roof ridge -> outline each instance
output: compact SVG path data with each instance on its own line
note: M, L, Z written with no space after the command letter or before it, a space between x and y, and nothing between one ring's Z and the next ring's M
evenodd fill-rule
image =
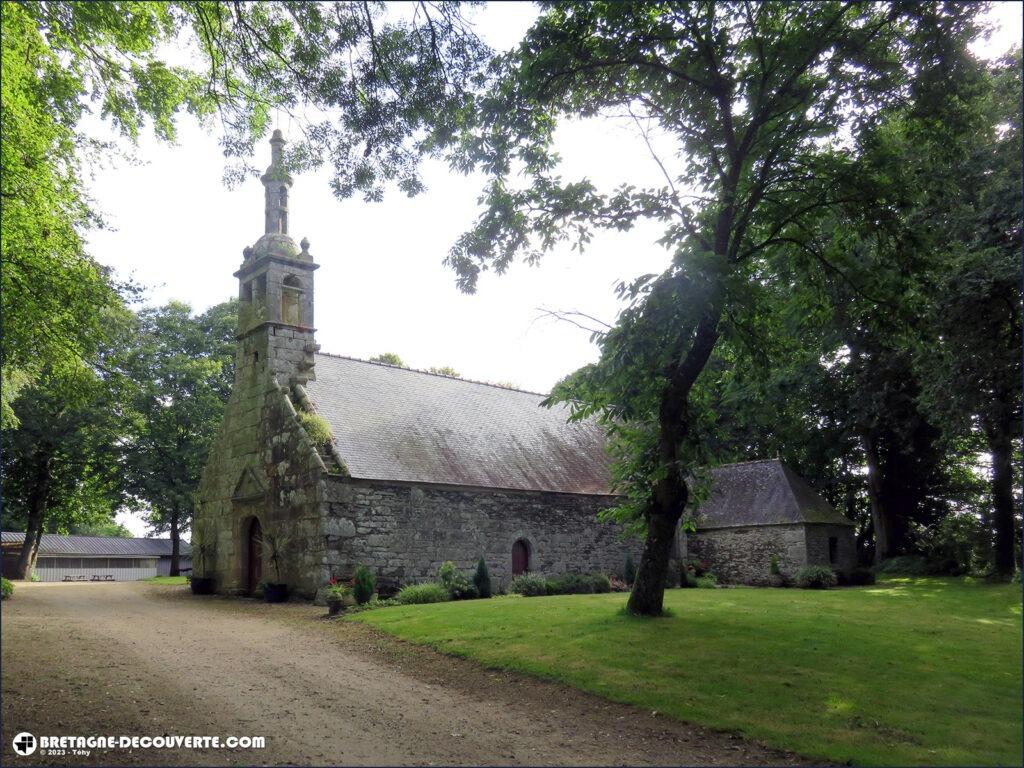
M316 354L334 358L346 360L427 375L495 388L500 390L524 393L544 397L548 397L550 393L537 392L516 387L507 386L490 382L449 375L411 367L394 365L378 361L368 360L346 355L318 351Z
M170 541L170 537L127 537L89 534L73 533L68 534L44 532L42 536L54 536L64 538L81 538L104 539L123 541ZM7 534L18 535L24 537L25 532L21 531L2 531L3 534Z

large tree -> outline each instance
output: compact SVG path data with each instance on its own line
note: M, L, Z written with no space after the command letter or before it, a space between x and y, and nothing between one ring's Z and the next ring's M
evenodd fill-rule
M489 93L478 103L479 122L468 132L457 159L466 167L481 167L491 175L478 224L459 241L449 257L463 288L472 291L481 268L503 269L518 255L534 259L563 239L584 244L595 227L626 229L643 217L662 221L673 264L662 274L646 276L621 290L630 303L616 327L601 339L602 360L561 393L573 401L578 415L601 413L614 433L629 435L617 478L628 499L622 511L647 531L644 551L628 606L633 613L658 614L662 609L665 574L676 527L691 496L691 472L706 457L697 434L691 395L720 338L740 332L736 318L764 285L828 262L827 255L807 245L807 228L840 202L832 192L852 167L849 139L892 103L913 98L913 85L945 66L945 48L961 49L975 36L974 7L927 4L830 2L802 4L692 2L688 3L548 3L518 49L503 59ZM668 171L668 158L656 158L666 170L663 188L623 187L606 196L587 182L563 183L550 142L559 117L633 114L640 127L655 127L675 142L673 153L685 159L681 173ZM527 184L513 181L517 169L526 173ZM954 86L956 71L943 73Z
M178 122L184 113L219 129L232 180L257 170L248 165L256 142L268 134L275 115L291 116L299 138L290 144L287 160L292 169L332 163L332 189L342 198L360 191L369 199L380 199L385 183L394 182L410 195L423 189L416 160L457 122L465 91L486 63L488 52L463 19L460 3L420 3L400 8L380 2L165 2L36 0L0 3L4 72L0 96L0 187L3 232L0 313L2 319L0 417L4 426L15 423L17 393L41 370L64 370L81 365L102 332L98 319L103 307L120 304L109 274L85 251L84 235L103 221L86 192L83 173L124 150L124 142L99 140L84 129L86 115L99 116L131 145L148 128L163 140L174 141ZM172 65L164 54L173 42L198 54L190 65Z
M196 487L223 413L233 380L237 313L236 300L214 306L200 315L193 315L189 305L177 302L139 313L140 331L135 348L126 366L137 385L134 407L137 414L136 426L126 445L126 478L131 493L150 507L149 523L156 531L169 533L172 544L170 575L179 573L180 536L190 528Z
M68 532L79 526L111 521L125 496L122 438L131 431L133 383L120 372L118 362L128 340L131 319L124 310L108 313L104 320L107 337L100 349L90 354L98 363L59 372L45 366L24 391L17 426L3 430L4 449L2 459L5 526L20 527L26 532L14 578L26 578L33 570L42 533L47 530Z
M926 316L936 329L934 341L920 349L922 376L928 382L925 401L948 430L978 434L991 459L990 514L984 515L994 537L993 565L998 576L1009 577L1014 569L1020 501L1013 494L1019 465L1022 412L1021 306L1022 193L1020 169L1021 152L1021 53L1019 48L996 66L984 114L986 123L971 138L969 153L954 168L958 193L920 207L919 226L935 233L942 258L921 275L922 290L930 300Z

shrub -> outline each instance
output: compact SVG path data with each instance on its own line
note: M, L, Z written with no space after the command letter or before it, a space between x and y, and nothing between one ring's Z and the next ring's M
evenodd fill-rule
M837 585L837 579L835 573L826 566L809 565L800 569L797 574L797 583L799 587L806 589L828 589Z
M411 584L402 588L395 599L401 605L445 602L451 599L449 591L444 585L436 582L430 582L419 584Z
M438 582L444 586L449 592L451 599L455 600L476 598L479 594L479 590L472 584L467 576L457 569L453 562L447 560L438 570Z
M712 573L705 573L704 575L697 578L696 581L696 586L699 588L717 588L717 577Z
M528 597L533 596L540 596L548 594L547 587L547 581L542 577L538 575L529 573L525 573L513 578L509 587L509 591Z
M1021 569L1016 569L1011 579L1011 583L1021 584Z
M590 575L593 585L593 592L601 594L611 592L612 588L611 582L608 576L600 573L594 573Z
M13 583L6 578L0 576L0 599L8 599L13 595L14 587Z
M483 557L481 556L478 563L477 569L473 578L473 583L477 590L480 598L490 598L492 595L492 586L487 566Z
M627 553L623 573L623 581L628 585L632 585L636 576L636 569L633 558L631 553Z
M584 574L570 573L561 575L547 582L548 594L581 594L606 593L611 591L611 583L607 576L599 573L590 573Z
M318 446L324 445L330 442L333 436L329 423L321 416L317 414L304 411L299 411L297 414L300 423L313 443Z
M579 574L563 574L547 581L547 594L553 595L566 594L584 594L593 592L593 583L587 578Z
M769 571L771 575L776 576L781 576L781 571L779 562L779 558L777 554L772 554L770 558L770 562Z
M853 570L846 578L847 585L856 586L873 585L876 581L876 577L873 571L867 568L860 567Z
M358 565L355 570L353 585L353 594L357 603L361 605L365 604L372 598L376 584L376 577L365 565Z
M694 574L693 570L691 566L684 565L680 570L680 588L695 588L697 585L697 578Z

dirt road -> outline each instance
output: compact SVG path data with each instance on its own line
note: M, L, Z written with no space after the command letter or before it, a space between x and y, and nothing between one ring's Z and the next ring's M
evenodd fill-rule
M97 584L18 583L15 596L2 606L3 764L112 765L552 764L791 764L794 756L599 699L563 686L492 671L378 634L361 625L323 618L325 611L307 604L267 605L256 601L192 596L183 588L137 583ZM225 750L147 749L100 751L77 755L19 757L12 749L11 738L23 731L37 735L131 735L266 736L266 748Z

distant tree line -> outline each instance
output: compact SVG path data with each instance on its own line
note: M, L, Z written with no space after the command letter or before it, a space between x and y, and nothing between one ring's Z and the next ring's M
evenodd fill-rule
M190 529L195 490L210 446L217 431L233 377L237 302L229 301L195 316L187 305L175 301L159 308L111 313L105 320L101 344L73 378L45 366L16 398L17 426L4 430L3 463L4 528L27 532L15 578L25 578L33 568L43 532L127 536L127 531L112 520L121 508L147 509L147 521L156 533L169 533L172 541L172 572L177 572L181 535Z

